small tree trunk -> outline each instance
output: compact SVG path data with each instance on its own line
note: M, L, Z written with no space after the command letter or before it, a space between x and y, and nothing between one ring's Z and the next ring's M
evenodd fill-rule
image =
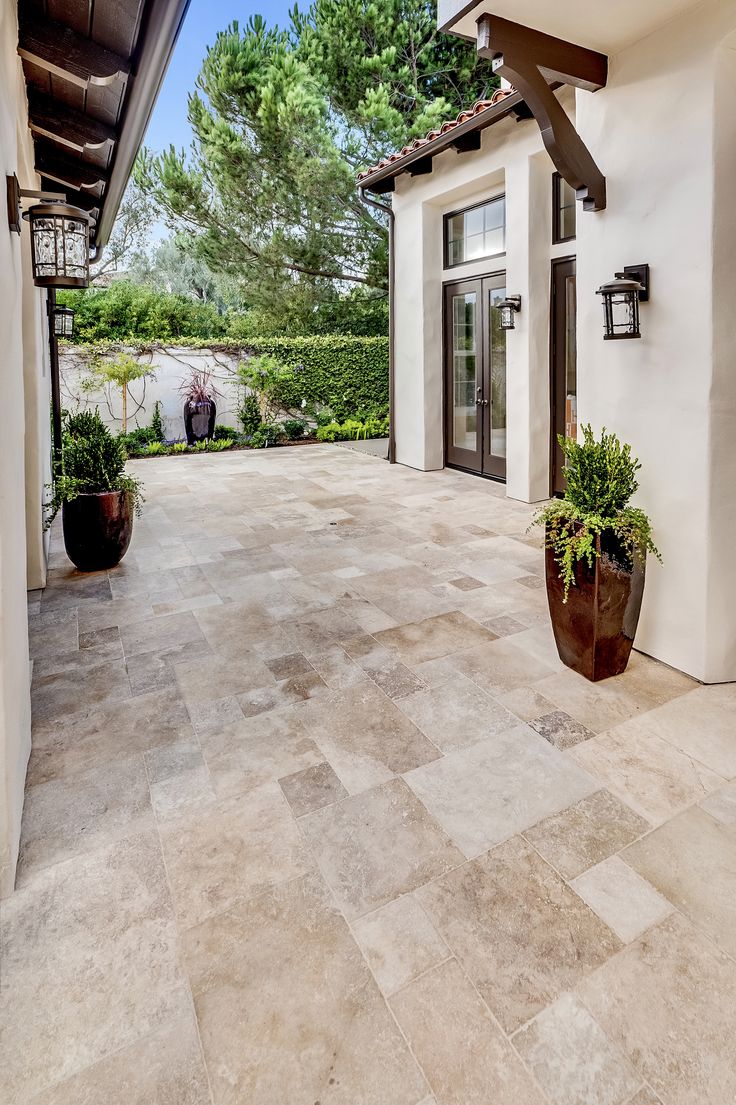
M123 434L127 434L127 384L123 386L122 393L122 430Z

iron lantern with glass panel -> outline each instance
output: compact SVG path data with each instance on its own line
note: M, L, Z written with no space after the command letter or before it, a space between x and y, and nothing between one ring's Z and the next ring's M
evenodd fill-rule
M499 328L504 331L515 330L515 316L521 309L521 295L509 295L493 305L499 310L500 314Z
M63 203L39 203L31 207L24 216L30 223L33 277L35 286L58 288L86 288L89 284L89 243L91 216L81 209Z
M53 331L55 336L59 338L71 339L73 337L74 311L68 307L55 305L52 310Z
M641 295L646 291L645 285L626 272L615 273L615 279L602 285L596 292L603 297L604 319L604 340L636 339L641 338L639 314L639 304Z

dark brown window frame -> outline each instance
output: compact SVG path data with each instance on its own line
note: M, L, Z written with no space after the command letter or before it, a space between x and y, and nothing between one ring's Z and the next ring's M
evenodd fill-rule
M506 255L506 195L505 191L496 195L488 197L476 203L446 213L443 217L443 270L458 269L466 265L494 259ZM504 200L504 219L503 223L504 239L504 247L501 251L476 257L458 262L450 263L449 256L448 225L450 220L456 216L465 214L480 207L484 207L498 200Z
M560 196L562 177L560 173L555 171L552 177L552 244L561 244L576 240L576 233L569 236L561 236L561 221L560 217L561 213ZM577 209L572 205L575 212L575 220L577 225Z

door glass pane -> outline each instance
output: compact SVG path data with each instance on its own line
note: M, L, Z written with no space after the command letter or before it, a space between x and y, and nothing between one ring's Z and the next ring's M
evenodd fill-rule
M452 353L453 375L453 443L456 447L475 451L477 446L476 366L477 349L476 304L475 292L452 297Z
M490 454L503 458L507 456L506 426L506 332L500 328L500 312L494 305L506 297L506 288L498 288L490 291L490 377L491 385L490 408Z
M575 276L567 276L565 282L565 327L566 331L565 352L565 437L577 439L577 380L576 357L576 285Z

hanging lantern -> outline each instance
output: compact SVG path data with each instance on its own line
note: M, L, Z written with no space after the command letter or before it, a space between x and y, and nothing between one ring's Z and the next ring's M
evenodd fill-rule
M89 239L91 218L88 213L78 208L59 203L40 203L31 207L25 215L30 224L33 274L34 282L37 286L59 288L83 288L89 286Z
M501 330L507 331L515 329L515 314L519 312L521 308L521 295L510 295L493 305L500 311L500 319L499 326Z
M615 274L615 279L602 285L596 292L603 297L604 319L604 340L640 338L639 304L641 299L645 298L647 286L637 278L638 273L623 271Z
M68 307L62 306L54 306L52 310L53 322L53 332L57 338L71 339L73 337L74 311Z

